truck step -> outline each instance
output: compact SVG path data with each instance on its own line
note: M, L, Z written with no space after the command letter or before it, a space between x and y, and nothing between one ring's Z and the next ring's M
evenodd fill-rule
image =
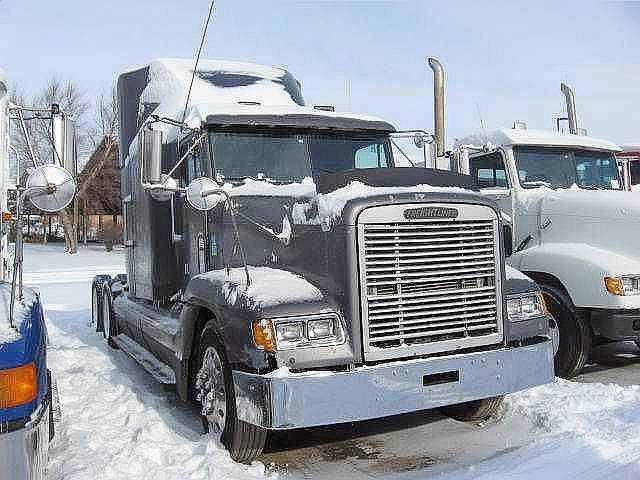
M158 359L151 353L125 334L120 334L113 339L117 346L123 351L133 358L137 362L160 383L167 384L176 384L176 379L173 369Z

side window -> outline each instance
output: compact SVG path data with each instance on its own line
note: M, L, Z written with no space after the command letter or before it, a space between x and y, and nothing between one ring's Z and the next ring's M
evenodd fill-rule
M209 156L206 148L206 144L202 144L195 147L190 153L185 160L184 167L185 165L185 182L187 186L193 179L204 176L211 177L211 167L209 161ZM190 141L186 141L181 147L181 154L183 155L191 145Z
M374 144L358 149L355 153L355 168L359 169L368 168L375 168L388 167L388 162L384 147L382 144Z
M499 152L494 152L490 154L474 156L470 160L470 172L477 184L481 188L509 188L506 172L503 161L502 156Z

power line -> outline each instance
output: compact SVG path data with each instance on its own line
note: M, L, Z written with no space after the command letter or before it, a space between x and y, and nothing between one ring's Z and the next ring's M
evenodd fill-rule
M184 122L186 115L191 92L196 73L199 60L204 44L206 37L207 30L211 19L214 7L215 1L216 0L212 0L210 6L208 14L207 20L204 27L200 44L197 54L195 63L191 79L187 97L182 117L180 122Z

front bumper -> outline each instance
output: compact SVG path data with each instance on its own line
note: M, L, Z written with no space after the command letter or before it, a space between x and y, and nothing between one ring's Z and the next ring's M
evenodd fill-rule
M640 310L609 310L599 309L592 311L591 318L591 324L596 334L611 340L635 340L640 339Z
M350 371L293 373L279 370L267 376L233 371L238 418L243 421L269 429L288 429L310 427L371 419L429 409L506 394L550 382L554 377L552 344L547 338L539 343L528 346L404 361L360 367Z
M7 433L0 433L0 480L36 480L43 479L47 463L47 457L49 442L49 423L51 406L48 402L40 408L32 420L23 427Z

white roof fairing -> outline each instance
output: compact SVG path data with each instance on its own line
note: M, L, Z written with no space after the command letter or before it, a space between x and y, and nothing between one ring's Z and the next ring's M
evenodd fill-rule
M520 129L499 129L477 132L456 140L455 146L472 145L480 147L489 143L496 146L509 146L522 145L541 146L564 147L576 147L617 152L621 151L620 147L612 142L587 136L560 133L556 132L540 130Z

